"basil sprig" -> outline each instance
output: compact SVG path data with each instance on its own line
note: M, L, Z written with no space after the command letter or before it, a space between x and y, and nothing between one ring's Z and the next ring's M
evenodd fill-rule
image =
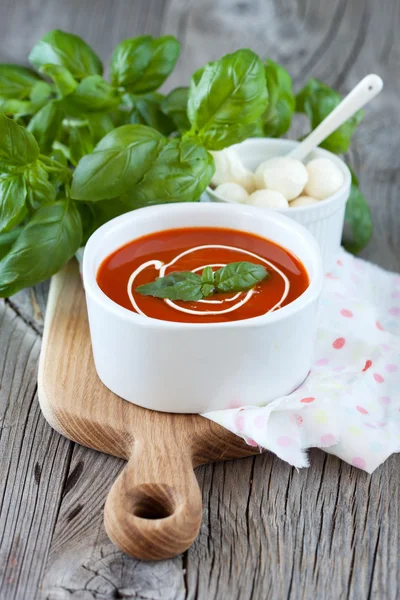
M269 274L263 265L246 262L237 262L228 264L224 267L214 272L211 267L207 267L203 270L202 275L188 271L178 272L173 272L164 277L157 278L154 282L137 287L135 291L143 295L165 299L185 301L197 301L220 292L239 292L248 290L267 278Z

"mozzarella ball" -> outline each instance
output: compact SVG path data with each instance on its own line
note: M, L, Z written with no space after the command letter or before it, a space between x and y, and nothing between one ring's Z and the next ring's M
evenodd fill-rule
M237 183L247 190L250 193L256 189L254 173L245 167L236 151L232 148L227 148L221 151L211 152L214 159L216 169L211 181L211 185L218 186L223 183L232 182Z
M269 208L286 208L290 205L287 200L280 192L272 190L263 189L253 192L249 197L247 203L251 205L260 207Z
M304 191L308 195L319 200L327 198L339 190L343 183L344 177L342 172L338 166L332 161L326 158L318 158L309 162L306 166L308 174L308 181Z
M249 195L245 188L237 183L232 182L228 182L219 185L214 191L218 195L225 199L240 203L246 202L249 197Z
M272 158L260 164L255 172L256 184L259 189L266 188L280 192L288 200L292 200L301 194L308 180L308 176L306 168L302 162L296 159L286 156Z
M309 196L303 195L295 199L290 202L289 205L291 207L295 207L308 206L313 204L318 203L318 200Z

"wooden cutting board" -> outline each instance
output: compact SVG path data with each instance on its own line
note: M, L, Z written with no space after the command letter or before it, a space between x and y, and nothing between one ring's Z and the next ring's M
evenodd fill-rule
M112 541L125 552L139 559L165 559L185 551L195 539L200 527L202 515L201 494L193 469L204 463L253 455L259 451L220 426L198 415L182 415L152 411L124 401L103 385L96 374L92 354L84 293L76 262L72 261L51 281L39 370L39 400L43 414L51 426L67 438L91 448L126 459L128 462L110 490L105 506L104 517L105 528Z

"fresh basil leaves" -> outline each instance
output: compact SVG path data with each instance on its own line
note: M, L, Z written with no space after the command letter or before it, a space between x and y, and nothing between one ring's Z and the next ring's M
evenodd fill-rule
M10 166L23 166L33 162L38 158L39 152L39 147L33 135L23 127L19 126L14 120L8 118L4 115L0 113L0 163Z
M210 63L202 70L196 72L191 81L188 100L188 117L191 124L191 132L198 137L208 150L219 150L227 146L240 141L248 137L248 127L253 125L261 116L266 108L268 95L263 62L255 53L247 48L225 56L218 61Z
M23 100L29 98L32 90L36 83L40 81L39 76L33 71L25 67L9 64L0 64L0 97L18 100Z
M29 56L30 62L38 69L48 64L57 65L68 70L75 79L80 80L89 75L101 75L103 71L102 63L90 46L79 37L73 34L64 32L60 30L53 30L48 33L39 40L32 50Z
M31 286L52 276L73 256L81 244L82 236L82 227L79 214L74 204L66 200L62 200L50 205L42 206L23 228L9 251L0 261L0 296L9 296L23 288Z
M211 180L215 167L209 150L219 150L252 136L280 136L289 128L295 105L290 76L281 66L269 60L265 64L250 49L239 50L201 68L194 73L189 87L178 87L165 96L157 91L174 69L180 53L180 43L172 36L151 37L147 35L123 41L116 48L111 58L109 83L103 76L102 62L90 46L78 36L54 29L37 42L28 58L39 73L20 65L0 64L0 297L47 278L73 254L73 248L108 220L129 210L158 203L197 201ZM316 80L311 80L296 97L296 110L307 113L314 128L340 101L340 95ZM352 251L360 250L371 236L371 220L368 206L358 190L354 175L351 194L346 211L346 221L352 232L346 247ZM231 265L217 276L205 268L198 293L207 296L220 286L227 290L238 282L243 286L258 278L257 271L231 271ZM336 153L347 150L353 132L361 117L361 112L326 140L324 146ZM194 292L196 276L184 284Z
M245 262L228 263L228 265L214 272L211 267L206 267L201 275L189 271L173 272L164 277L157 278L154 282L137 287L135 291L143 295L165 299L185 301L197 301L219 292L239 292L248 290L266 279L269 275L266 269L262 265Z
M372 235L372 221L370 209L364 197L361 193L358 187L358 179L352 170L352 178L350 195L346 205L345 218L345 227L343 239L343 246L350 252L355 254L361 251L368 243Z
M99 142L92 153L82 158L74 173L71 192L73 198L77 200L96 201L115 197L127 192L140 181L153 164L166 142L165 138L153 129L140 125L126 125L113 130Z
M112 84L117 87L123 87L129 92L136 94L142 94L154 91L162 85L174 68L180 53L180 43L172 36L163 36L155 39L150 36L142 36L126 40L116 47L112 56L110 66Z
M271 60L266 60L265 73L268 92L268 104L267 109L262 116L263 134L268 137L279 137L285 133L290 127L296 103L292 88L292 81L288 72L281 66Z

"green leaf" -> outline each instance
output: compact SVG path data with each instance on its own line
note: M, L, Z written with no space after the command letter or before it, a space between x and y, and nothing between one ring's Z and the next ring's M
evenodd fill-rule
M316 79L310 79L304 88L300 91L296 97L296 111L304 113L308 116L311 125L311 129L315 129L342 100L340 94L326 85ZM349 148L352 136L356 128L364 116L364 112L360 110L320 144L320 146L334 153L339 154L347 152Z
M13 120L8 118L4 115L0 113L0 162L12 166L24 166L36 160L39 154L39 147L33 135L23 127L19 125Z
M180 43L172 36L164 36L154 39L150 36L138 36L140 37L125 40L116 47L111 58L110 68L112 85L121 86L131 93L141 94L154 91L162 85L174 68L180 53Z
M346 227L344 237L342 242L345 249L354 254L360 252L368 243L372 235L373 227L370 209L364 197L358 189L358 179L352 170L352 179L350 195L346 205L345 218L345 222L350 230L350 235L346 235Z
M26 196L26 189L23 175L19 173L3 173L0 177L0 232L8 231L20 223L25 217L27 213L25 202Z
M54 64L45 64L40 68L40 72L45 75L49 77L54 83L61 97L67 96L73 92L79 84L72 75L68 69L60 65Z
M214 273L212 267L208 266L206 267L205 267L202 273L202 281L204 284L208 284L214 286Z
M48 33L39 40L32 50L29 56L29 60L34 64L37 69L48 64L58 65L65 68L71 73L73 77L79 80L89 75L102 74L103 70L101 62L90 46L79 37L56 29Z
M96 144L106 135L114 129L114 124L112 120L109 115L98 113L94 113L86 115L86 120L90 129L93 141Z
M25 100L19 100L3 98L0 97L0 112L15 117L21 117L33 115L37 110L37 105L31 101Z
M168 136L172 132L175 130L174 122L166 115L161 110L161 103L163 96L157 93L151 93L146 95L138 96L128 94L131 104L129 119L129 122L133 124L142 124L152 127L164 135Z
M53 100L46 105L33 117L28 125L27 130L33 134L37 141L41 150L45 154L51 153L52 145L58 134L64 114L59 101L57 100Z
M32 87L30 94L30 99L32 103L41 107L45 102L49 100L53 93L53 86L45 81L40 80L35 83Z
M28 68L17 65L9 64L0 64L0 96L4 98L8 98L16 100L21 100L29 98L32 88L40 79L36 73Z
M279 137L289 129L290 127L296 103L292 88L292 81L288 72L281 66L271 60L267 60L265 70L269 101L267 109L262 117L263 123L264 135L268 137Z
M18 237L22 230L22 228L18 227L9 232L0 233L0 260L8 253Z
M126 194L126 201L134 208L162 203L179 202L191 202L199 200L200 196L209 184L215 169L213 158L197 140L189 138L178 139L176 138L168 141L161 151L151 167L146 173L135 189Z
M231 263L220 269L214 273L214 278L215 286L220 292L243 291L249 289L269 276L267 271L263 265L246 262L237 262L235 263Z
M216 287L218 292L232 292L245 291L264 280L270 275L262 265L245 262L238 262L229 264L214 273L211 267L206 267L203 271L202 276L189 271L171 273L164 277L158 278L153 282L139 286L135 291L143 295L165 299L187 301L197 301L214 293Z
M42 206L22 230L16 241L9 251L0 262L0 298L12 295L24 288L32 286L48 278L57 272L75 253L81 244L82 236L82 227L79 214L75 206L70 201L62 200L50 205Z
M202 289L202 278L198 274L187 271L181 272L174 272L164 277L158 278L154 282L137 287L135 291L146 296L153 296L157 298L186 301L196 301L203 298Z
M78 164L73 177L71 193L74 199L87 201L96 201L119 196L133 188L142 178L154 162L166 142L165 138L153 129L140 125L127 125L115 129L105 136L97 145L93 153L82 158Z
M120 99L120 93L103 79L100 75L87 76L82 80L73 92L64 99L63 106L67 114L80 116L82 114L101 112L106 112L114 109L119 105Z
M187 114L187 109L189 88L185 87L180 87L172 91L165 97L161 103L161 111L173 120L179 132L190 130L190 123Z
M54 185L49 180L49 175L39 160L26 169L24 176L27 192L27 202L31 211L36 211L41 205L55 203L56 195L56 191Z
M71 162L75 165L85 156L93 152L94 146L91 131L89 125L82 125L82 126L69 127L69 142Z
M131 210L120 198L114 198L95 202L78 202L77 207L81 217L83 228L83 237L82 244L85 244L92 233L102 225L112 219Z
M197 72L192 78L189 91L188 110L188 116L192 126L192 132L200 137L207 149L214 150L219 150L233 143L238 143L247 136L247 126L257 121L267 107L267 90L264 67L258 56L250 50L244 49L227 55L218 61L209 64L202 70Z

